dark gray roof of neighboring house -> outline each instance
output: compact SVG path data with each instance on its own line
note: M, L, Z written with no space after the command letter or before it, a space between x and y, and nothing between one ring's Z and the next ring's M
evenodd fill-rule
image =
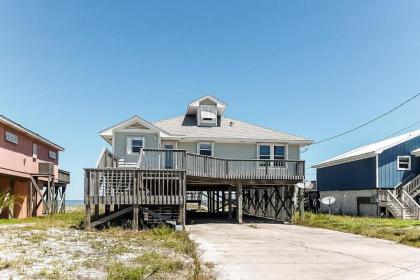
M308 144L313 141L287 133L272 130L251 124L224 117L218 118L218 127L203 127L197 126L196 116L192 115L185 115L166 120L164 120L154 123L158 127L174 135L180 135L192 138L212 138L235 139L250 139L258 141L275 141L296 142L304 144Z

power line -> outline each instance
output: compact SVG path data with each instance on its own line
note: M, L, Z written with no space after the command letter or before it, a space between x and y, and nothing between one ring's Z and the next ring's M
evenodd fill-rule
M406 127L395 132L387 137L385 138L388 138L396 135L410 128L416 126L414 125L420 124L420 121L418 121Z
M420 92L418 93L412 97L406 100L397 106L373 119L366 122L356 127L338 134L321 140L315 142L309 145L314 145L329 141L345 135L355 131L372 123L393 112L400 108L411 101L420 96Z

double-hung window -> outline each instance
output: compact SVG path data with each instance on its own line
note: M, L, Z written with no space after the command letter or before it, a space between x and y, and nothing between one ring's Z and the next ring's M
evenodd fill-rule
M398 156L397 159L397 169L401 171L406 170L411 170L411 156Z
M273 146L273 159L275 160L274 162L274 166L284 166L284 161L281 161L285 159L285 146Z
M144 137L127 137L126 139L127 143L126 148L126 154L138 154L144 146Z
M212 143L199 143L199 153L200 155L211 156L213 155L212 147Z
M267 160L267 163L260 163L260 166L264 166L268 165L269 166L273 165L276 166L284 166L284 161L280 161L286 159L285 150L286 150L284 145L262 144L260 144L258 148L258 158L261 160ZM268 162L268 160L273 160L274 162L275 163Z

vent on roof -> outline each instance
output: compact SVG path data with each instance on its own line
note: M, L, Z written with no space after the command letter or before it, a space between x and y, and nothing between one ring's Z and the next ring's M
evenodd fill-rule
M138 123L135 123L130 125L126 127L124 128L126 129L148 129L148 128Z
M232 127L233 127L234 123L233 121L230 121L229 126Z

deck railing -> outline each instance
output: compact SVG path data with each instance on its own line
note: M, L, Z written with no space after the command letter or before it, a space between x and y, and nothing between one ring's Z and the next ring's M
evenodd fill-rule
M401 199L404 204L408 206L409 210L413 213L418 220L420 220L420 207L417 203L409 194L409 193L404 190L403 190L401 195Z
M144 170L171 170L185 171L188 176L225 179L243 179L268 180L272 179L277 180L303 180L305 168L304 161L296 160L268 160L250 159L246 160L238 159L226 159L207 156L190 153L185 150L147 149L141 149L138 163L126 167L138 168ZM111 168L118 167L118 160L108 151L104 151L100 159L100 168Z
M186 150L173 150L151 149L142 149L140 153L139 161L137 166L142 169L155 170L186 170L185 162L185 158Z
M304 161L288 160L250 160L228 159L224 159L188 153L186 153L186 159L187 175L201 177L206 177L228 179L294 179L299 180L304 178Z
M396 218L400 218L404 219L405 217L405 207L391 191L386 189L384 190L379 190L378 193L379 197L379 201L384 202L385 202L387 208Z
M58 172L58 181L59 183L70 184L70 172L59 169Z
M96 164L96 168L114 168L118 167L118 163L119 159L112 154L108 149L104 148L101 152Z
M418 177L415 177L411 180L405 184L401 187L401 191L404 191L410 195L411 195L415 192L420 188L420 175L416 176Z
M98 204L98 203L105 204L132 204L155 205L177 205L183 203L186 191L185 188L185 171L179 171L173 170L169 172L166 170L146 170L135 168L96 168L94 169L85 169L85 203Z

